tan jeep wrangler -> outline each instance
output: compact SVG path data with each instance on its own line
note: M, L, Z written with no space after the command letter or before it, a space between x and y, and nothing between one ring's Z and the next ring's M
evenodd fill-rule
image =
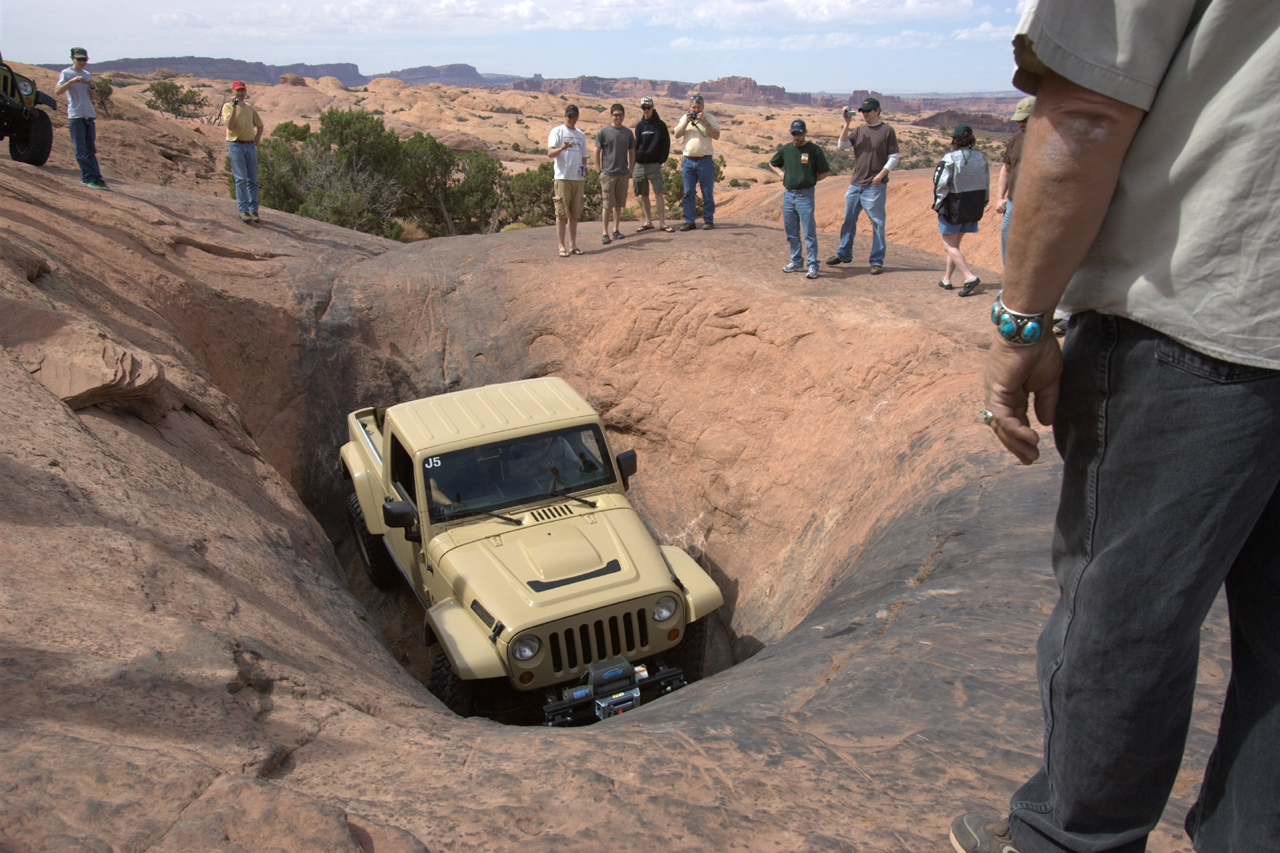
M341 449L342 471L354 486L347 511L369 580L383 589L405 580L426 610L424 642L440 644L428 687L456 713L483 712L477 687L498 680L541 701L545 723L559 726L611 716L685 684L679 651L701 653L703 617L724 603L718 586L697 563L678 547L658 546L624 495L637 464L634 450L612 456L599 415L562 379L541 378L450 393L384 408L364 408L348 415L349 441Z

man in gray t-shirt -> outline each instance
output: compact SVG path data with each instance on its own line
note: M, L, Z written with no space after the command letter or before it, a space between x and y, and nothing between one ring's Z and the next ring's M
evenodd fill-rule
M1012 796L1008 822L966 815L952 823L951 838L956 851L1142 851L1179 778L1197 687L1201 627L1224 587L1231 642L1231 670L1214 750L1184 827L1199 853L1276 850L1280 844L1280 547L1280 280L1279 153L1271 138L1280 116L1274 78L1280 65L1280 5L1273 0L1031 0L1015 36L1016 86L1037 96L1021 156L1002 292L992 310L996 327L985 373L987 407L981 416L1005 446L1027 465L1039 457L1039 437L1029 424L1030 397L1040 423L1051 426L1062 463L1062 484L1050 556L1060 595L1037 644L1037 672L1044 715L1042 767ZM1046 330L1058 305L1073 314L1063 347Z
M62 71L54 91L55 95L66 94L68 99L69 128L77 162L81 170L82 183L95 188L106 189L96 157L96 114L92 102L91 93L97 90L90 73L85 68L88 62L88 54L84 48L76 47L71 49L72 66Z
M621 239L624 235L620 232L621 215L627 199L628 181L635 161L636 145L633 132L623 125L626 110L619 102L611 106L611 123L598 131L596 138L596 166L599 171L603 200L602 210L603 232L602 243L607 246L611 241L609 225L611 212L615 222L612 239Z

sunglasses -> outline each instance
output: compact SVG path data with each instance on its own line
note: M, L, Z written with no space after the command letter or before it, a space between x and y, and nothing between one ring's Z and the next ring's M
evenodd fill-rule
M616 112L611 114L612 117L624 117L624 113Z

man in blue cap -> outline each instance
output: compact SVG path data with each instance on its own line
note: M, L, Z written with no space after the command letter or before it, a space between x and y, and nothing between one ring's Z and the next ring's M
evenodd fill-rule
M804 244L807 249L807 279L817 279L819 270L814 207L815 184L830 175L830 168L822 148L806 139L807 126L803 120L795 119L791 125L792 143L782 145L770 161L771 166L782 171L784 188L783 199L783 222L790 250L790 261L783 269L784 273L798 272L806 268L801 252L801 228L804 233Z

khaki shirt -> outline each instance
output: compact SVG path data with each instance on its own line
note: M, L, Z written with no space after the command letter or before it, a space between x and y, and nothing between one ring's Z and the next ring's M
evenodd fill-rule
M688 122L683 117L680 121L685 123L683 130L684 145L683 156L688 157L701 157L714 155L713 139L707 131L708 128L719 131L720 127L717 120L711 115L704 111L699 118L696 125Z
M1032 94L1048 69L1080 85L1147 111L1123 163L1117 187L1098 236L1064 294L1060 308L1074 312L1089 310L1126 317L1163 333L1202 353L1239 364L1280 370L1280 219L1274 212L1280 193L1280 149L1272 138L1280 120L1280 99L1274 94L1275 69L1280 68L1280 4L1272 0L1031 0L1015 35L1016 86Z
M249 104L243 102L237 105L229 103L223 105L222 114L223 122L226 128L226 141L252 141L256 138L258 130L263 127L263 123L255 108Z

